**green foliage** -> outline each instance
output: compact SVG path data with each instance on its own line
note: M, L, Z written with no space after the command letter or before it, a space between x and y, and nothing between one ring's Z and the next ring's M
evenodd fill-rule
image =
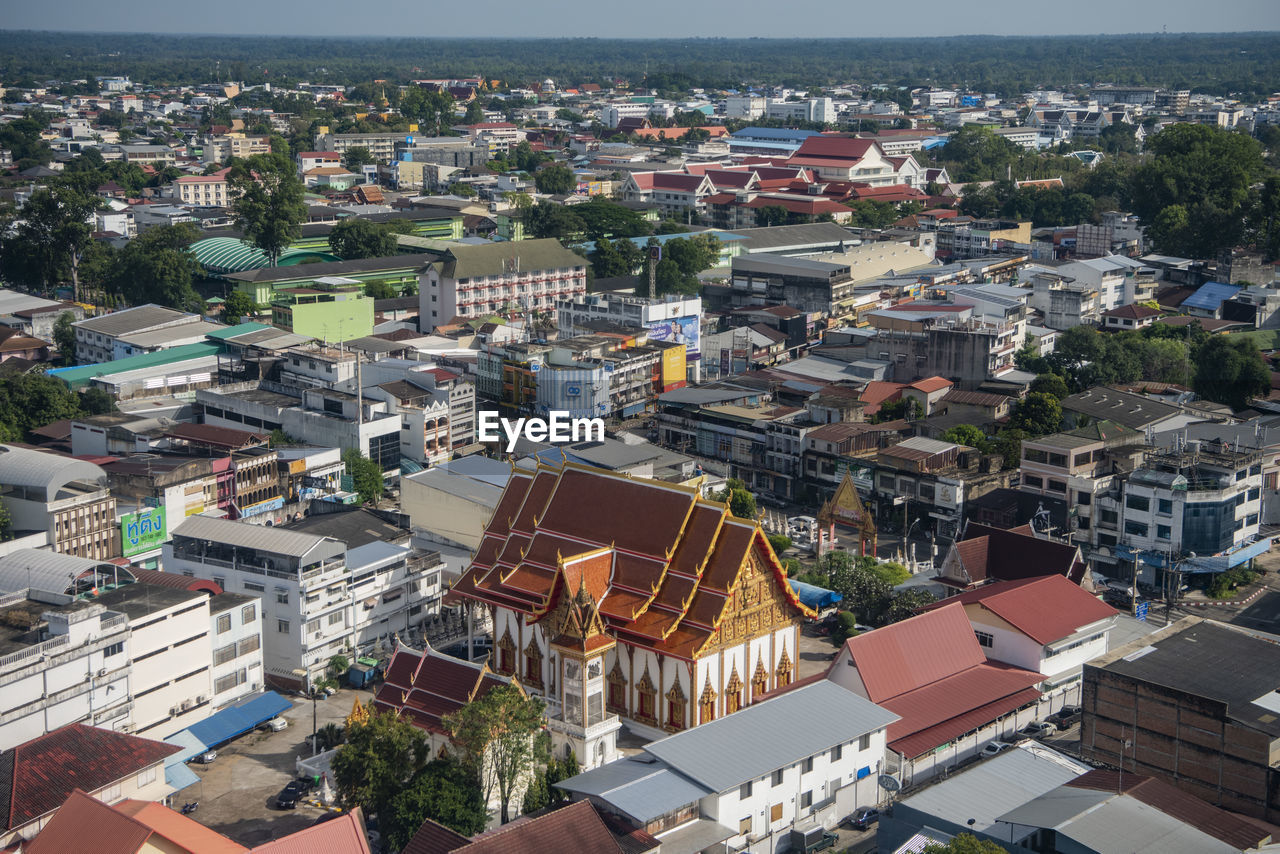
M478 194L477 190L469 183L455 182L449 186L449 193L464 198L475 198Z
M1060 400L1070 394L1066 381L1056 373L1040 373L1030 386L1030 393L1043 393Z
M333 780L338 799L345 808L360 806L367 812L384 818L390 815L393 803L400 792L429 761L430 745L425 733L413 724L391 712L380 712L370 702L367 707L368 715L364 721L353 721L347 728L347 743L338 748L331 761Z
M1007 469L1016 469L1020 467L1021 453L1021 444L1024 439L1031 438L1025 430L1013 428L1005 428L1000 431L992 442L992 451L1001 455L1003 467Z
M777 555L780 555L790 548L792 544L791 538L782 534L768 534L766 538Z
M347 657L341 654L336 654L330 658L327 667L328 672L335 677L339 677L346 673L350 667L350 662Z
M573 192L577 185L577 178L571 170L563 164L555 163L541 168L535 173L534 178L536 188L539 193L555 195L565 195Z
M870 200L859 200L847 203L853 214L848 224L853 226L876 229L884 229L900 218L897 208L893 203Z
M1237 594L1238 588L1246 586L1254 581L1257 576L1254 572L1244 567L1236 567L1213 576L1207 587L1206 591L1211 598L1219 599L1228 598Z
M664 219L658 223L654 230L655 235L679 234L691 232L690 227L685 224L668 219Z
M60 313L55 321L53 329L53 340L64 361L68 364L74 364L75 360L76 345L74 324L76 316L70 311L65 311Z
M870 569L887 584L894 588L905 581L910 577L910 572L906 566L896 562L889 561L882 563L877 563Z
M374 156L366 146L354 146L347 149L343 158L343 166L349 171L360 175L362 166L376 163Z
M286 433L281 428L275 428L270 435L270 445L273 447L278 447L303 444L302 441Z
M594 249L589 256L593 266L593 271L596 278L610 278L632 275L643 261L644 253L633 241L624 239L615 242L603 237L596 241Z
M346 735L343 727L335 723L330 722L317 729L316 734L318 745L318 750L322 751L336 748L344 743Z
M118 410L115 399L109 392L102 388L93 386L78 393L80 409L87 415L96 415L112 413Z
M959 424L943 432L939 438L943 441L974 448L986 453L990 447L990 441L982 431L974 425L964 424Z
M947 843L943 844L936 843L928 845L924 848L924 854L1005 854L1006 849L992 841L979 838L971 834L961 833Z
M265 252L274 267L281 253L302 234L300 225L306 218L303 183L296 177L292 163L282 152L255 156L233 163L228 179L233 199L231 209L237 227L243 231L248 242Z
M464 836L472 836L484 831L487 821L487 815L479 786L472 774L455 759L435 759L419 771L393 799L386 820L387 840L393 850L402 850L428 819L435 821Z
M250 315L256 310L256 306L251 297L242 291L232 290L224 300L221 315L222 320L227 323L233 325L242 321L246 315Z
M59 420L73 418L81 414L80 400L62 381L41 372L16 375L0 379L0 442L22 442L27 440L29 431Z
M8 541L13 538L12 522L12 518L7 506L2 502L0 502L0 542Z
M341 259L346 260L391 256L397 253L398 247L395 233L383 226L359 217L348 217L335 224L327 239L331 251Z
M343 453L342 457L347 473L353 477L354 489L362 504L375 503L380 499L384 491L383 473L378 465L355 449L349 449Z
M713 267L718 263L721 246L720 241L713 235L702 234L687 238L677 238L666 241L662 246L663 256L656 269L655 280L657 295L663 295L668 293L697 294L702 289L697 274Z
M1150 225L1146 234L1158 251L1193 258L1215 257L1219 250L1239 244L1256 200L1251 186L1262 179L1265 171L1261 145L1249 136L1199 124L1174 123L1145 141L1146 161L1134 172L1131 193L1134 212Z
M116 256L108 277L108 287L133 305L153 303L181 310L197 310L203 305L192 285L202 274L201 267L187 248L201 236L195 223L184 222L150 228L131 241Z
M732 514L740 518L754 520L758 514L758 508L754 497L743 481L736 479L728 479L725 488L715 495L715 499L729 505Z
M596 240L602 238L625 238L647 236L651 231L651 224L638 213L624 206L597 195L586 202L574 205L571 210L583 223L583 235L588 240Z
M928 590L921 588L911 588L894 593L886 607L882 618L883 624L888 625L917 615L921 609L937 601L937 597Z
M538 737L545 725L543 715L545 704L539 698L526 696L515 683L498 686L444 718L444 724L461 755L463 765L480 781L482 801L487 803L495 787L501 803L501 822L509 821L509 808L522 778L529 773L537 759L540 748Z
M843 645L846 640L859 634L856 628L857 618L853 612L846 610L837 611L835 624L830 635L831 642L837 646Z
M400 295L394 286L383 280L377 279L365 282L364 291L367 296L375 300L394 299Z
M586 229L586 222L575 213L573 208L546 201L536 204L525 212L524 217L525 229L527 236L540 239L553 238L563 241L580 239Z
M789 210L783 205L767 205L757 209L755 213L755 223L757 227L771 227L787 224L790 214Z
M78 291L78 268L80 261L91 242L92 216L102 205L102 200L63 181L33 192L22 208L22 218L0 244L0 266L7 281L34 290L46 292L69 277Z
M1015 404L1009 419L1010 428L1024 431L1032 436L1039 436L1057 432L1061 427L1063 416L1061 404L1057 398L1045 392L1030 392L1024 399Z
M1221 336L1213 336L1196 349L1194 355L1195 371L1194 390L1206 399L1225 404L1236 410L1244 409L1252 398L1264 394L1270 387L1270 374L1256 345L1248 339L1231 339Z

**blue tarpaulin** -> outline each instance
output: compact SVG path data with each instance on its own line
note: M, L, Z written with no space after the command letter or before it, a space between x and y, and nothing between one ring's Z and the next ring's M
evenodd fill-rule
M799 599L806 606L814 610L821 610L834 605L842 601L842 594L837 592L789 578L789 583Z
M292 702L276 693L268 691L220 711L201 722L192 725L186 729L207 747L217 746L269 720L292 707Z

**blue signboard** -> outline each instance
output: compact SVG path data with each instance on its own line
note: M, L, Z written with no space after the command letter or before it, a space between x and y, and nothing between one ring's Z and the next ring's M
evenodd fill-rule
M1146 622L1150 603L1144 602L1138 604L1135 615L1136 619L1140 621Z

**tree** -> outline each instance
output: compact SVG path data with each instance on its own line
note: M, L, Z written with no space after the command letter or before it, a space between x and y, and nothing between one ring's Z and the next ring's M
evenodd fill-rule
M316 732L316 736L318 743L318 750L322 751L337 748L345 742L346 736L344 728L340 725L332 722L319 727Z
M71 311L65 311L60 313L55 321L53 329L53 336L54 342L64 362L68 364L75 364L76 342L76 333L74 328L75 316Z
M353 173L360 174L364 165L374 164L376 161L371 151L366 146L354 146L347 149L343 158L343 164L346 169Z
M187 247L201 236L194 223L184 222L150 228L131 241L117 254L108 277L108 287L133 305L153 303L181 310L196 310L202 304L192 284L203 274L201 267Z
M472 836L484 830L487 822L486 810L479 786L474 777L454 757L431 761L417 773L395 797L385 818L387 838L393 850L402 850L428 819L435 821L464 836Z
M1066 381L1056 373L1040 373L1030 386L1029 391L1035 393L1044 393L1060 400L1070 394Z
M469 183L459 182L455 182L449 186L449 193L464 198L475 198L478 194L477 190Z
M29 430L61 420L73 418L81 414L79 398L59 379L37 372L12 376L0 380L0 442L26 442Z
M725 488L715 495L715 499L729 505L732 514L740 518L754 520L758 514L758 510L754 496L747 488L745 482L732 478L727 481Z
M355 449L349 449L343 453L342 457L347 473L353 478L353 487L362 504L375 503L380 499L384 491L383 474L380 466Z
M463 763L480 782L482 801L487 803L495 787L501 803L501 822L505 824L510 818L510 806L524 780L531 770L541 749L539 735L544 732L544 702L538 698L527 696L517 683L509 683L492 688L482 697L473 700L454 713L444 717L444 724L454 744L460 751Z
M943 441L974 448L986 453L990 446L990 442L982 430L973 425L967 424L959 424L943 432L939 438Z
M364 289L366 296L374 300L391 299L398 297L399 293L394 286L383 280L379 279L375 279L365 283Z
M554 238L563 241L579 237L585 230L586 226L583 220L569 207L549 202L540 202L524 214L525 231L528 235L535 238Z
M776 555L780 555L790 548L792 544L791 538L782 534L768 534L766 538Z
M1193 389L1206 399L1225 404L1237 411L1246 408L1253 397L1264 394L1270 387L1270 374L1257 347L1247 338L1233 339L1223 336L1212 336L1194 353L1195 373Z
M583 233L587 240L596 240L602 238L626 238L646 236L651 232L651 224L635 211L597 195L585 203L574 205L572 210L584 223Z
M755 210L755 223L757 227L769 227L783 225L787 223L790 213L786 207L781 205L766 205Z
M937 601L937 597L932 593L922 588L911 588L894 593L891 597L883 615L883 622L887 625L907 619L919 613L922 608Z
M245 316L252 314L257 309L253 299L247 294L238 290L233 290L226 297L223 304L221 315L222 320L229 324L235 324L241 322Z
M865 623L876 623L893 589L884 576L872 571L876 562L874 558L855 558L847 552L835 551L823 556L818 563L818 573L825 577L825 587L841 594L846 608L853 612Z
M555 163L539 169L534 176L536 189L540 193L555 195L563 195L571 193L577 185L577 178L569 168L563 164Z
M1061 426L1063 417L1061 405L1056 397L1043 392L1032 392L1014 406L1009 421L1009 427L1022 430L1033 436L1039 436L1057 432Z
M658 262L655 273L657 295L669 293L697 294L702 288L697 274L716 265L719 261L721 246L720 241L714 235L700 234L692 237L671 239L662 244L663 259ZM651 246L657 241L650 240Z
M235 162L227 175L233 200L231 206L236 225L244 234L247 240L266 254L274 267L280 255L301 233L300 223L307 218L303 184L294 173L293 166L283 154L255 155L247 160Z
M380 712L369 702L367 718L349 723L347 730L347 743L338 748L331 761L334 784L340 803L346 808L359 806L382 819L391 814L393 803L400 792L430 760L430 744L424 732L409 721L392 712Z
M88 415L95 415L106 414L117 411L117 407L115 399L109 392L102 388L94 386L79 392L79 405L81 410Z
M79 264L92 239L94 213L102 206L102 199L73 188L70 184L63 183L36 190L22 207L21 220L0 246L0 263L8 280L32 289L48 292L68 275L71 280L74 300L79 301Z
M355 217L347 217L334 225L328 237L328 241L331 251L343 260L384 257L396 254L398 250L398 243L395 234L385 228L366 219Z
M933 843L924 848L924 854L1005 854L1006 849L992 841L980 838L968 833L961 833L945 844Z
M992 450L1001 455L1004 469L1016 469L1020 467L1021 455L1021 444L1023 440L1030 437L1025 430L1013 428L1005 428L998 433L992 445Z
M12 518L7 506L0 501L0 542L7 541L13 538L12 522Z

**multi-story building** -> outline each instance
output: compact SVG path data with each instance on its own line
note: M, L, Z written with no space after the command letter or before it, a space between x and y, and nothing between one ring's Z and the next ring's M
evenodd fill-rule
M214 581L225 590L261 599L263 679L266 683L296 688L322 676L332 656L370 650L378 641L388 641L392 634L417 627L429 613L425 608L439 598L441 561L437 552L416 553L394 544L378 543L350 550L340 540L289 530L198 516L189 518L175 530L172 542L163 546L166 571ZM294 673L305 669L306 677Z
M754 119L763 115L767 105L767 101L763 96L731 96L726 98L724 104L724 114L726 118L743 118Z
M209 709L217 711L263 689L265 684L263 670L261 597L243 594L223 592L209 598L209 637L212 650L210 677L213 686Z
M8 511L13 531L19 533L44 532L47 544L56 552L99 560L111 559L121 554L116 511L116 499L109 490L107 474L102 468L88 461L15 446L0 445L0 500Z
M401 419L400 442L401 456L428 465L436 465L451 458L454 446L450 433L451 415L447 392L419 386L409 378L379 384L365 389L365 397L382 398L394 405Z
M979 258L1007 251L1022 251L1021 247L1029 247L1031 240L1031 223L997 220L974 220L960 225L946 221L939 221L937 251L940 256L952 259L964 259Z
M207 137L202 140L202 162L206 164L220 163L225 164L232 158L244 159L255 155L271 153L270 138L266 136L258 136L246 135L240 131L227 134Z
M210 639L210 601L207 592L141 583L118 586L96 597L97 602L109 609L127 615L130 632L127 648L130 665L130 685L133 701L131 732L151 738L163 739L207 717L213 711L211 669L213 648Z
M62 591L25 587L0 593L0 695L0 747L3 751L76 721L107 729L124 730L130 726L133 700L130 684L129 618L100 604L74 598ZM61 568L51 563L45 552L32 552L32 556L44 562L30 571L30 583L43 587L66 586ZM22 568L0 567L0 581L11 582Z
M318 278L307 287L277 289L271 297L271 323L280 329L328 342L340 342L371 335L374 324L374 300L365 293L364 286L360 281L337 276Z
M574 298L558 300L556 304L557 329L562 336L572 336L593 331L590 326L601 322L647 329L649 342L682 342L686 349L686 372L689 383L701 380L700 327L702 307L701 297L673 295L658 299L610 294L585 294Z
M832 98L814 98L798 101L769 101L763 111L767 118L788 121L801 121L828 124L834 124L836 120L836 112Z
M379 163L385 164L393 161L396 146L406 140L405 132L383 133L333 133L328 126L320 126L314 140L314 147L317 152L335 152L343 156L350 148L361 147L366 148ZM416 132L417 124L410 124L410 134Z
M985 381L1013 370L1017 325L988 322L972 317L970 310L962 306L961 312L942 309L927 311L885 309L867 312L864 316L874 329L874 334L850 341L855 358L870 359L891 363L891 378L898 382L910 382L928 377L941 377L966 390L974 389Z
M76 360L82 364L96 364L133 355L133 351L122 338L165 330L168 347L201 341L214 326L203 322L199 314L181 312L160 306L148 304L82 320L73 324L76 334ZM174 329L190 325L190 329Z
M555 238L483 245L463 245L450 247L420 273L419 299L421 328L425 331L458 318L469 318L491 314L540 313L553 311L558 300L586 293L586 259L563 247Z
M1084 757L1131 773L1155 776L1214 805L1273 823L1280 819L1280 770L1275 759L1280 750L1280 703L1276 701L1275 674L1280 671L1280 636L1188 616L1150 635L1118 647L1084 665L1080 749Z
M232 201L229 182L227 178L230 167L208 175L189 175L175 179L173 183L173 196L185 205L208 207L227 207Z

